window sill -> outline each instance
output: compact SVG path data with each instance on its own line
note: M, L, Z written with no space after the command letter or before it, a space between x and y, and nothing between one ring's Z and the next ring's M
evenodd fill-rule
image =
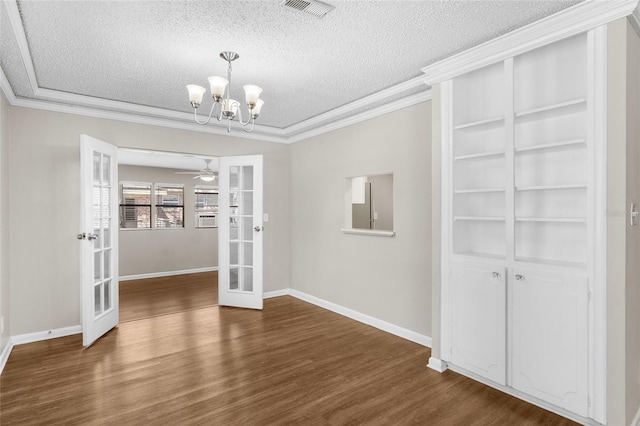
M377 230L358 229L352 228L342 228L341 231L346 234L366 235L371 236L387 237L391 237L395 236L395 231Z

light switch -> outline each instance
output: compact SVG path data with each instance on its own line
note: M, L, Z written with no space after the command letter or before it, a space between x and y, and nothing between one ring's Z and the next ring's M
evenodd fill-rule
M269 217L268 213L264 213L263 216L263 222L265 222L265 223L269 221Z

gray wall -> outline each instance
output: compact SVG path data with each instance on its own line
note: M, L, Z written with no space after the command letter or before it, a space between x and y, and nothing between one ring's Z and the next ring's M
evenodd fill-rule
M10 335L10 281L9 258L9 200L9 119L8 117L9 107L3 94L0 92L0 317L4 317L5 327L4 331L0 336L0 354L4 350Z
M626 239L626 286L625 290L626 304L626 372L626 415L629 424L640 408L640 261L640 226L632 227L627 226ZM626 21L627 43L627 86L626 90L627 98L626 142L627 150L626 157L627 205L632 202L640 205L640 38L631 25Z
M195 185L212 184L194 180L192 176L175 174L173 169L120 165L118 169L119 181L130 181L154 183L169 183L184 184L184 228L170 229L119 230L119 276L125 276L152 273L178 271L203 268L209 268L218 266L218 228L195 228L195 202L194 189Z
M431 170L431 102L426 102L291 145L291 288L300 291L425 335L431 335ZM393 238L343 234L340 229L344 227L345 177L393 173L394 195L394 228L397 234Z
M10 169L10 215L12 222L10 237L11 288L11 334L16 335L77 325L81 324L80 305L80 243L75 236L80 230L80 166L79 135L84 133L120 147L170 151L217 156L260 154L264 155L265 212L269 213L269 223L265 225L264 248L265 255L264 291L289 288L289 149L287 145L131 123L16 107L9 107L9 118L11 125L10 150L11 163L19 166ZM39 220L34 221L33 211L43 214Z

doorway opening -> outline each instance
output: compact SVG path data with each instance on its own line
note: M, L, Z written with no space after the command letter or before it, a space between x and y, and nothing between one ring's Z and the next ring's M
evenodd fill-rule
M118 148L119 233L120 323L218 305L218 178L219 162L217 157L182 153Z

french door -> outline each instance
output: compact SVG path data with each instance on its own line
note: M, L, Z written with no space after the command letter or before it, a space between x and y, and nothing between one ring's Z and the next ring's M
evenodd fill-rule
M254 156L220 157L219 184L220 221L219 226L219 305L230 306L257 309L262 309L263 304L263 158L260 154Z
M83 345L87 346L118 324L119 312L118 289L118 257L117 252L118 244L117 147L85 135L81 135L81 232L78 237L82 245L81 253L82 313Z

